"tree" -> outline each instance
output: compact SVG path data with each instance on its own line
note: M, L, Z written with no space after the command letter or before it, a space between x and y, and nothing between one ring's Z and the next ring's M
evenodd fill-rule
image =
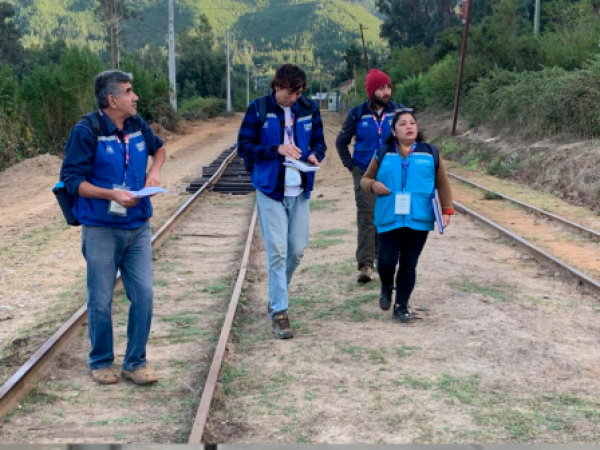
M210 96L217 97L221 96L222 83L226 70L226 62L225 55L217 52L213 49L214 41L212 30L207 18L203 15L196 27L179 32L178 46L177 81L184 97L199 96Z
M381 27L381 36L387 39L392 47L406 47L421 44L431 47L438 32L459 23L453 9L455 2L451 0L377 0L377 8L388 17Z
M110 57L111 67L117 67L119 63L118 55L122 39L122 26L121 22L134 18L136 13L127 5L126 0L98 0L98 6L96 12L99 17L106 23L107 33L107 37L109 44Z
M343 73L343 79L345 80L354 78L354 68L358 68L362 63L362 57L363 59L362 51L355 42L346 49L345 54L343 58L346 64L346 69Z
M0 61L5 63L13 67L21 63L23 55L23 48L20 41L21 37L21 33L15 24L12 19L16 15L12 5L6 2L0 2Z

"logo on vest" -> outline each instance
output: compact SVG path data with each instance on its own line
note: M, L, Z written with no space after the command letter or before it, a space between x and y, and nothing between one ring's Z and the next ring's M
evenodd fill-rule
M262 128L267 129L268 127L268 122L265 122L263 126L262 127Z
M362 125L363 127L367 127L369 126L368 122L364 121L363 120Z
M146 146L144 141L142 141L136 144L136 146L137 150L141 152L145 150Z
M114 155L115 153L114 149L109 145L107 145L106 148L106 153L109 155Z
M305 124L304 125L304 130L307 131L307 132L312 130L312 123L307 123Z
M430 165L430 160L426 159L418 159L414 162L417 164L426 165Z

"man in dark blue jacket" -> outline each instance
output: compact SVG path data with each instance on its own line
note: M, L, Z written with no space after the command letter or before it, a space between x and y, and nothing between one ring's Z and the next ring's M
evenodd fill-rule
M288 316L288 288L295 270L300 262L309 237L309 197L314 185L315 173L301 171L285 165L286 160L302 160L317 165L324 159L326 148L319 110L317 104L301 96L306 87L306 76L303 70L293 64L285 64L279 68L271 82L272 95L253 101L249 106L238 134L238 152L244 160L253 164L252 177L253 184L257 191L257 204L262 235L266 246L269 281L269 313L276 338L283 339L293 338Z
M88 321L91 349L89 361L93 379L104 385L118 382L117 372L112 367L114 359L111 307L117 271L120 270L127 297L131 301L127 331L128 341L123 364L123 376L139 384L149 384L158 380L146 361L146 346L151 326L153 295L150 218L153 212L149 197L137 199L129 192L152 186L159 186L159 174L167 155L162 142L136 113L137 97L131 87L132 75L118 71L107 71L97 75L94 80L96 101L99 109L79 122L72 131L67 144L62 176L68 192L80 197L72 211L82 226L82 251L87 263ZM148 156L153 156L153 164L147 173Z
M358 239L356 252L359 274L357 281L362 284L371 281L375 259L377 258L377 231L374 225L374 212L376 195L361 191L360 182L376 150L383 146L391 132L391 121L395 111L403 106L391 101L391 81L388 75L376 69L371 69L365 80L365 87L369 100L351 109L336 140L336 147L343 165L352 173L357 212ZM349 146L355 136L354 155L350 155Z

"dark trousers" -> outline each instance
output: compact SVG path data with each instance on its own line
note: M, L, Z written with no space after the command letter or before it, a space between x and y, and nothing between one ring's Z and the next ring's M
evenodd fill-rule
M427 239L428 231L421 231L408 228L401 228L379 234L379 246L378 269L380 280L383 287L393 286L396 268L396 264L400 263L396 276L396 303L407 308L410 297L415 285L416 279L416 268L418 260Z
M374 222L374 215L375 203L377 195L363 191L360 187L360 181L365 171L356 165L352 172L354 183L355 199L357 210L358 239L356 253L356 258L358 265L358 269L365 267L374 267L374 262L377 255L378 248L377 231Z

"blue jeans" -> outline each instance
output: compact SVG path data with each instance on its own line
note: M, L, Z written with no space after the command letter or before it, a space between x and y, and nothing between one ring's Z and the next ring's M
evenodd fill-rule
M274 200L257 190L257 206L259 215L261 231L266 248L269 280L269 314L271 318L277 313L288 310L288 286L291 282L293 273L300 263L309 238L309 201L303 193L296 197L285 197L282 202Z
M89 357L89 366L93 370L109 367L114 363L113 332L111 309L117 269L120 269L125 291L130 303L127 331L128 342L122 369L130 371L146 365L146 346L150 331L153 302L153 277L151 247L151 227L148 221L138 228L132 229L122 229L102 227L83 227L82 236L82 252L87 262L88 318L91 351Z

